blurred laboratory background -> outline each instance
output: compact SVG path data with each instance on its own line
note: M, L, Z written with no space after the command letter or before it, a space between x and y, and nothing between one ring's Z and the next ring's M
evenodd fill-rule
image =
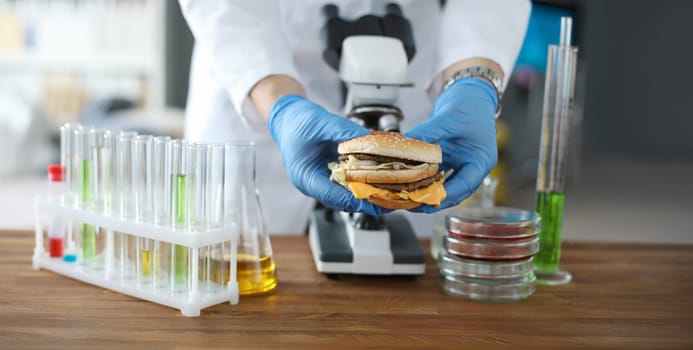
M547 47L558 42L561 15L574 17L573 43L580 48L567 180L564 236L566 240L585 240L693 243L693 231L686 225L688 213L693 212L693 102L687 87L693 78L693 44L689 37L693 30L693 2L682 0L535 1L526 38L503 100L503 113L499 121L500 162L494 173L500 180L496 198L498 204L534 209L534 202ZM44 190L46 164L58 161L58 126L71 120L112 129L129 129L181 138L193 39L176 1L142 0L0 0L0 199L0 229L33 227L32 197Z

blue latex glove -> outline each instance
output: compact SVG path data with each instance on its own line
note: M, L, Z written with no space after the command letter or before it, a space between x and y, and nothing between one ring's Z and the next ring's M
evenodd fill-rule
M368 134L367 129L343 117L338 116L327 111L322 107L309 101L302 96L294 95L288 95L279 99L271 109L268 122L271 135L278 145L283 158L285 167L293 185L306 195L314 198L327 207L349 212L362 212L374 215L380 215L384 210L365 200L356 199L350 191L329 179L330 172L326 164L338 160L337 143Z
M448 195L439 207L424 205L411 210L430 213L456 205L469 196L476 190L484 178L497 162L497 152L495 114L498 102L495 90L489 82L478 78L461 79L443 91L435 102L428 119L406 132L405 136L441 145L443 156L442 170L454 169L454 174L443 184Z

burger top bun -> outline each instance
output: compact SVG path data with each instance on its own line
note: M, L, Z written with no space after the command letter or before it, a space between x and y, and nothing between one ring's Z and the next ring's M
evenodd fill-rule
M439 145L404 137L400 133L392 132L378 132L372 134L353 139L339 144L338 149L338 154L348 154L359 153L396 158L428 163L442 163L442 152Z

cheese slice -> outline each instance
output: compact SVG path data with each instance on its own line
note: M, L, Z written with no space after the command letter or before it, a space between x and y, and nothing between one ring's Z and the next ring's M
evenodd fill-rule
M446 198L446 192L442 180L440 180L435 182L429 186L422 188L417 189L413 191L401 191L404 193L414 202L437 206Z
M401 191L405 197L415 202L425 204L437 206L446 198L446 192L443 185L443 180L439 180L427 187L417 189L413 191ZM365 183L346 181L347 186L353 193L356 199L367 199L371 196L387 197L398 194L389 190L381 189Z
M360 199L367 199L371 196L377 195L381 197L388 197L392 192L384 189L380 189L365 183L347 181L346 183L348 188L353 192L355 198Z

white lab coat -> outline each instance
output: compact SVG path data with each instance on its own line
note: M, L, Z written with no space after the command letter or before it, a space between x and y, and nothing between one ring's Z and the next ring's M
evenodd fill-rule
M426 118L432 103L426 94L437 86L443 69L456 61L471 57L487 57L499 63L508 78L523 40L530 12L529 0L448 0L442 11L438 0L371 1L357 0L330 1L326 0L180 0L183 13L196 40L193 58L185 126L185 137L193 141L212 142L247 140L257 143L257 182L268 231L272 233L298 233L305 229L309 212L315 201L305 196L292 186L287 176L278 148L269 135L267 127L248 98L249 91L260 79L272 74L285 74L295 77L305 88L310 99L335 113L341 112L338 74L322 60L323 46L320 35L325 20L320 9L329 2L337 4L342 18L355 19L366 14L383 15L386 3L397 2L412 25L417 52L409 67L409 80L416 83L416 87L401 89L399 105L405 116L402 126L403 131ZM432 223L429 215L411 215L417 235L429 235Z

